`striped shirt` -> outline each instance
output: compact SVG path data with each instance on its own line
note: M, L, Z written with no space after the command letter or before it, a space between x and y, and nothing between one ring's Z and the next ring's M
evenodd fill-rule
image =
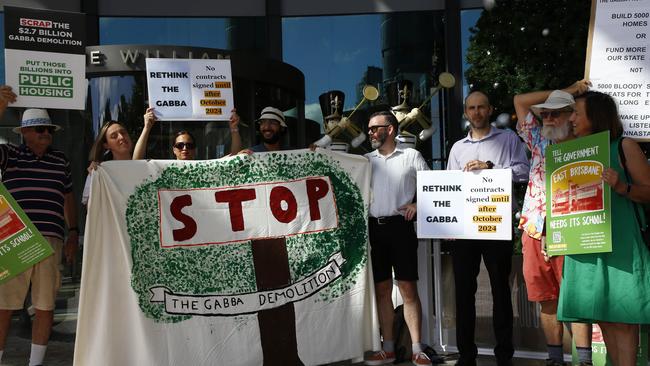
M2 174L2 182L42 235L63 240L64 236L64 195L72 191L72 183L69 163L63 152L49 148L45 154L40 158L33 153L26 145L0 144L0 170Z

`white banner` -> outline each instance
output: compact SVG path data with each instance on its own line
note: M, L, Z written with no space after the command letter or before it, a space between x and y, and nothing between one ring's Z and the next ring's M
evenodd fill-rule
M624 136L640 140L650 141L650 66L650 37L648 30L650 19L650 0L593 0L592 5L592 15L587 54L586 77L592 81L594 89L612 95L617 102L620 116L625 130Z
M417 178L417 221L418 237L423 238L457 239L510 240L512 236L512 211L511 207L512 193L512 173L510 169L488 169L480 171L468 172L457 170L445 170L419 171Z
M230 60L194 59L169 59L147 58L146 61L149 102L151 107L155 108L156 117L161 120L229 120L231 111L234 107L232 77Z
M276 364L318 365L363 357L364 351L380 349L379 333L368 253L367 208L369 203L370 163L360 156L325 151L317 153L302 150L237 156L212 161L108 161L93 174L86 226L74 365L263 365L265 355L274 354ZM179 222L167 212L175 197L190 196L193 205L180 208L180 212L196 221L196 236L188 242L212 241L203 245L162 244ZM249 201L239 199L251 196L251 191L221 208L215 208L220 194L252 189L256 198ZM274 237L266 238L247 234L250 240L227 241L232 234L245 232L250 228ZM240 209L244 231L232 231L233 219ZM246 202L258 204L264 214L250 216ZM278 361L286 355L289 361Z

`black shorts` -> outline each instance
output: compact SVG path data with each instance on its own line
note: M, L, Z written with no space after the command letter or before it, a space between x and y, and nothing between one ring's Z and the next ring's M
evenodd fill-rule
M413 221L405 221L402 216L390 216L392 217L378 219L369 217L369 239L371 250L371 254L374 283L382 282L386 280L392 279L392 270L394 269L395 275L395 279L405 281L418 281L417 253L418 241Z

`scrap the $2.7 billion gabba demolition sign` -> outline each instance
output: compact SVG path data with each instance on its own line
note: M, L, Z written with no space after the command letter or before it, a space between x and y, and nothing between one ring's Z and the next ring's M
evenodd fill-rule
M328 152L289 151L240 156L220 160L187 162L173 161L117 161L104 163L93 176L86 233L88 241L85 247L75 357L75 365L315 365L363 356L364 350L379 349L378 327L368 266L366 217L369 193L370 165L364 157Z
M7 85L11 86L17 97L14 107L29 107L85 110L87 83L85 77L85 44L86 40L85 14L12 7L5 6L5 78Z
M566 142L549 146L546 150L546 190L547 194L546 217L546 245L548 255L559 255L612 252L611 231L610 189L602 180L602 171L609 166L609 131L607 131Z

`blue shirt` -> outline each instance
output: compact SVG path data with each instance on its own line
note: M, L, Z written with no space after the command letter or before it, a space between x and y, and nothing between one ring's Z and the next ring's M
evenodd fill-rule
M448 159L447 170L462 170L468 162L475 160L484 161L482 162L490 161L494 164L494 168L498 168L502 169L509 168L512 170L512 178L514 182L524 182L528 180L529 172L529 162L525 152L525 147L521 140L516 133L510 130L502 130L492 126L488 134L480 139L473 139L470 132L468 136L456 142L451 149Z

